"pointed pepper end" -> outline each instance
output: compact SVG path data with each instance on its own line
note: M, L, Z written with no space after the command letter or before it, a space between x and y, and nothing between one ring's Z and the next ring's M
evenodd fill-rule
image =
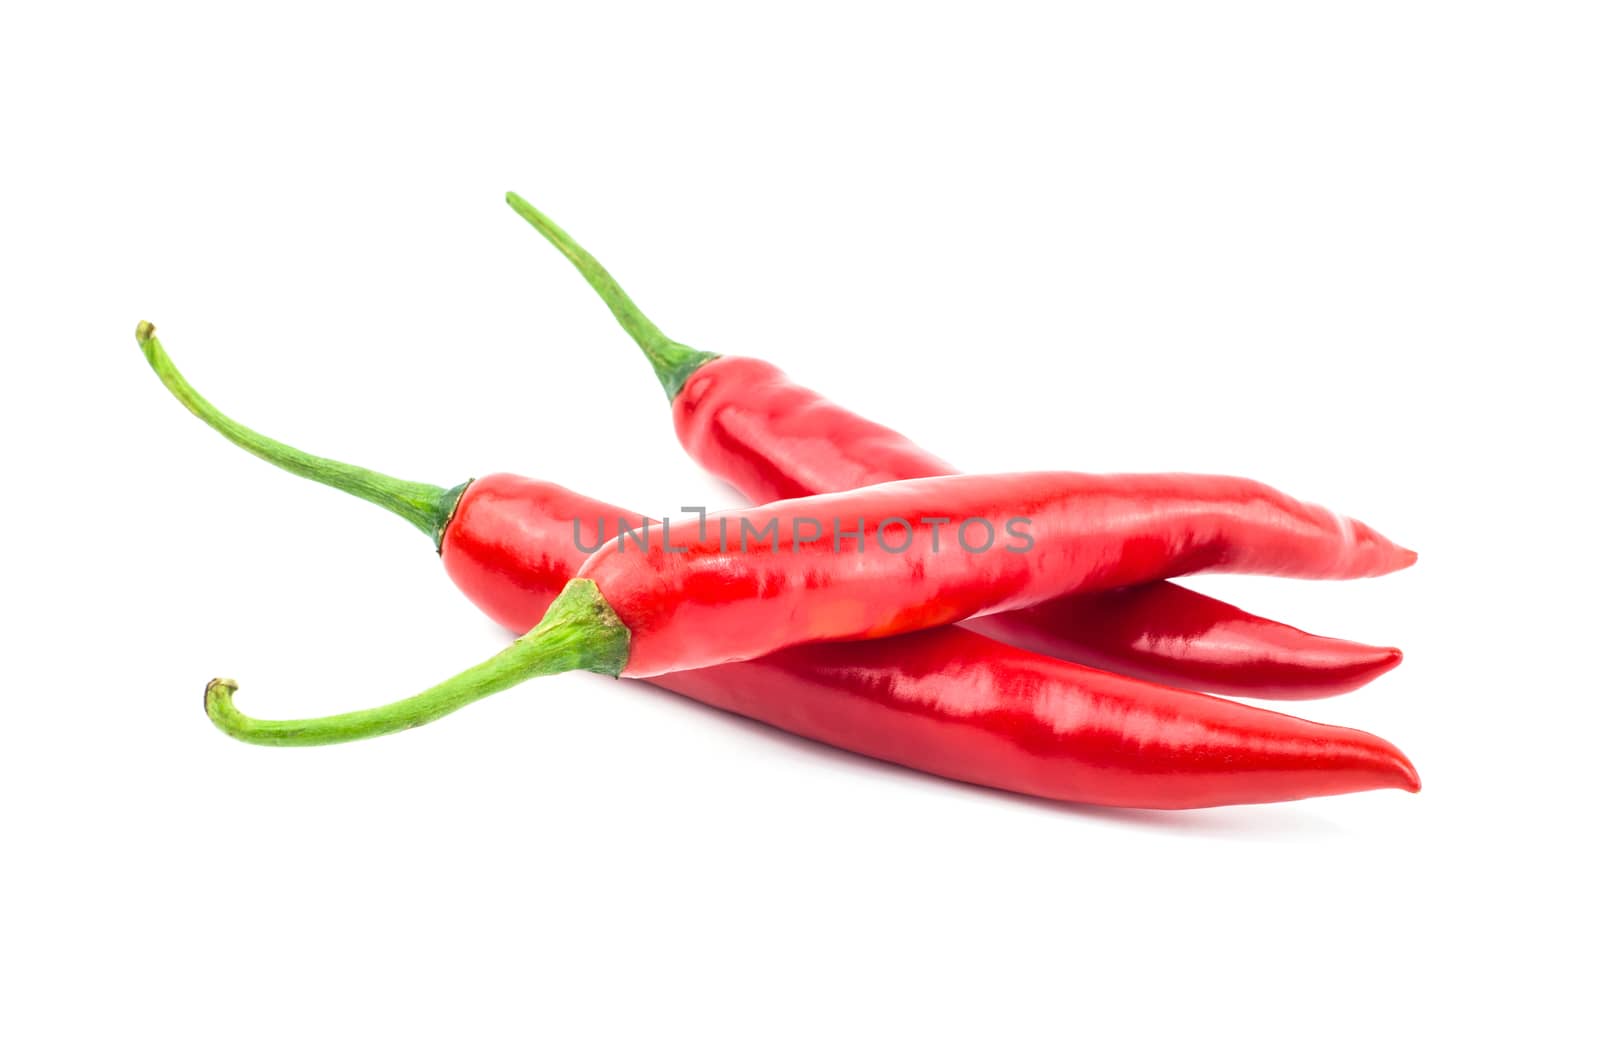
M1404 657L1402 650L1396 647L1375 648L1375 658L1368 671L1370 675L1369 680L1389 672L1399 666Z
M1405 783L1401 785L1401 789L1413 794L1421 792L1422 788L1419 774L1410 762L1406 761Z
M1410 793L1419 793L1422 787L1418 771L1406 755L1391 745L1392 757L1388 764L1393 780L1391 786Z

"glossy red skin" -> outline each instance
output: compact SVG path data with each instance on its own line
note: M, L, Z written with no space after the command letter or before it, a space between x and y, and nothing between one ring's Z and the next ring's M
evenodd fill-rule
M1353 691L1400 663L1400 650L1323 637L1260 617L1178 585L1159 581L1103 593L1081 594L972 621L969 627L1028 650L1167 684L1225 694L1284 699L1316 698ZM956 469L890 429L863 418L792 382L771 363L751 358L721 357L694 370L673 404L674 423L684 448L703 466L759 504L903 479L954 474Z
M1401 649L1320 636L1264 618L1165 580L1105 592L1064 597L1020 611L987 616L965 625L1013 646L1150 681L1216 693L1279 700L1317 699L1355 690L1401 663Z
M1048 799L1124 807L1171 809L1289 800L1381 788L1419 789L1416 771L1398 749L1378 737L1353 729L1328 726L1191 692L1160 687L1012 648L967 630L949 626L879 641L805 645L749 661L650 678L653 684L804 737L932 774ZM441 554L449 575L472 601L501 625L518 633L532 627L586 558L574 545L572 520L641 523L641 517L552 485L506 474L476 480L464 495L442 542Z
M591 556L577 576L592 580L632 634L625 674L642 677L759 657L796 644L884 637L1038 604L1071 593L1108 589L1203 571L1313 578L1353 578L1382 574L1410 564L1415 558L1366 526L1247 479L1200 475L1093 475L1070 472L1027 472L998 475L958 475L893 482L718 514L728 527L728 547L717 529L676 522L665 545L658 538L646 548L619 538ZM980 519L995 530L992 546L980 552L960 547L957 523ZM740 552L736 541L743 520L776 528L770 542ZM864 544L835 538L835 526L864 528ZM1026 519L1026 539L1007 530ZM888 548L880 544L879 527L889 527ZM982 531L967 538L974 546L989 539Z

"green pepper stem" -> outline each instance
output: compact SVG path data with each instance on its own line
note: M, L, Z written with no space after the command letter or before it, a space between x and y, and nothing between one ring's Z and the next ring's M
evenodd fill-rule
M642 312L611 275L595 258L550 219L514 192L507 192L506 201L513 209L568 258L591 287L607 305L617 320L644 352L670 401L674 400L691 373L717 356L671 340Z
M471 703L536 677L584 669L617 677L627 662L630 633L592 581L572 580L552 604L540 623L502 652L417 695L377 708L301 720L261 720L244 715L233 705L232 696L238 685L229 679L214 679L206 687L205 710L212 722L226 734L244 742L272 746L312 746L371 738L425 725Z
M442 536L469 481L451 489L396 478L370 470L309 454L257 433L220 412L185 380L167 355L151 323L140 322L135 336L149 364L169 391L197 417L239 447L288 472L343 491L391 511L429 535L437 549L441 546Z

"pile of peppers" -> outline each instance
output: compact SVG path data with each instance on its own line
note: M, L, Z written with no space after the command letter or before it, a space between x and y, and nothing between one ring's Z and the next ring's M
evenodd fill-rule
M742 491L754 508L661 522L540 480L498 472L446 489L311 455L251 430L217 410L182 377L147 322L135 334L154 373L186 408L237 446L289 472L376 503L430 536L450 578L484 612L518 636L507 650L415 696L376 708L292 721L252 718L234 705L235 682L215 679L205 689L206 715L229 737L273 747L336 743L415 728L528 678L578 669L640 680L817 741L943 777L1054 800L1122 807L1171 809L1277 801L1385 788L1419 791L1418 773L1403 753L1381 738L1219 698L1307 699L1353 691L1399 664L1399 650L1319 636L1251 614L1166 580L1203 571L1337 579L1384 575L1412 565L1416 556L1365 525L1247 479L1204 475L1047 472L967 476L897 433L800 386L767 361L706 353L667 338L588 252L532 205L511 193L509 205L570 260L640 348L666 393L680 443L708 471ZM969 527L989 527L986 548L968 547Z

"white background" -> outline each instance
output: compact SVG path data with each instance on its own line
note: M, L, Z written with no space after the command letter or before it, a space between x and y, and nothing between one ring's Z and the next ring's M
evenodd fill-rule
M618 7L38 5L3 17L3 243L7 725L0 743L2 1046L7 1055L366 1056L911 1054L1459 1055L1467 1046L1570 1054L1594 1043L1593 367L1597 346L1597 33L1588 4L1308 4ZM315 451L440 484L512 469L648 511L736 500L682 454L645 363L564 261L501 203L516 188L590 245L670 334L702 348L767 357L839 402L893 425L967 469L1195 470L1251 475L1367 520L1423 555L1417 568L1380 581L1328 584L1206 579L1203 589L1310 630L1405 647L1406 664L1363 692L1291 709L1385 734L1415 758L1425 790L1168 815L1071 809L967 788L820 748L636 685L576 675L535 682L418 732L365 744L288 753L231 744L200 713L206 678L238 677L241 708L278 717L371 706L420 688L497 649L506 638L455 593L423 538L392 516L252 461L186 415L150 376L131 334L148 317L196 386L244 422Z

